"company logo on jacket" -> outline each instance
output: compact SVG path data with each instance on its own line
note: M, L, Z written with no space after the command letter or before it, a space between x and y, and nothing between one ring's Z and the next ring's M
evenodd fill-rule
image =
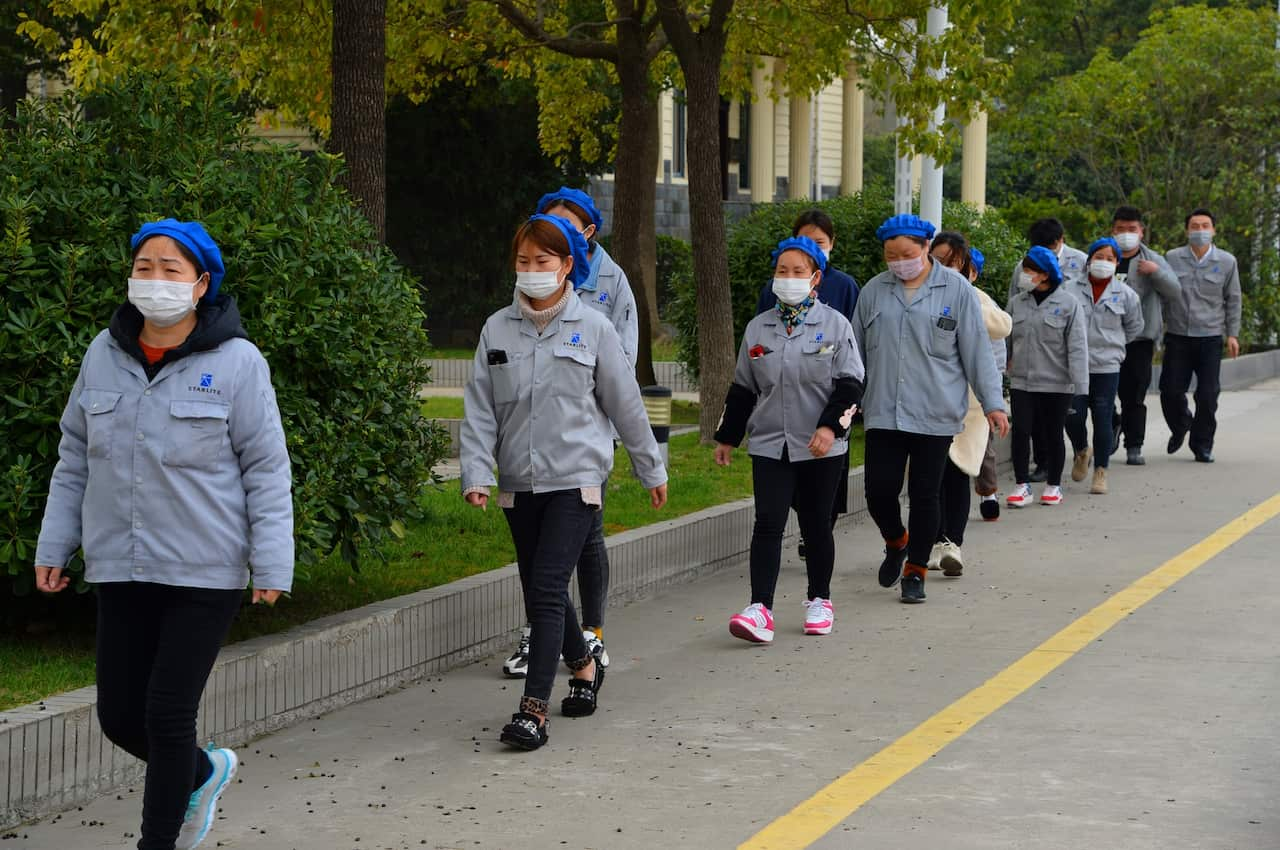
M585 351L588 349L588 345L582 341L581 332L573 332L569 339L560 343L564 347Z
M597 299L598 303L603 304L607 304L608 300L608 292L601 292Z
M214 377L212 373L201 373L198 386L194 385L188 387L189 391L213 395L222 395L221 390L213 387Z

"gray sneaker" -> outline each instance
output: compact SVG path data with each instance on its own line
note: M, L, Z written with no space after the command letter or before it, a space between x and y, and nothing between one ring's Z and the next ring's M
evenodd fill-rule
M204 784L192 793L182 827L174 845L176 850L191 850L205 840L211 830L216 813L218 800L234 777L238 766L238 759L234 751L226 748L215 749L211 746L206 752L212 766L212 772Z

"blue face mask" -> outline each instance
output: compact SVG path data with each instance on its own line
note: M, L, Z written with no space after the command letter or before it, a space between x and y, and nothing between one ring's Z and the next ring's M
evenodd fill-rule
M1196 230L1192 231L1188 231L1188 241L1190 245L1199 247L1209 245L1212 241L1214 236L1214 232L1209 230Z

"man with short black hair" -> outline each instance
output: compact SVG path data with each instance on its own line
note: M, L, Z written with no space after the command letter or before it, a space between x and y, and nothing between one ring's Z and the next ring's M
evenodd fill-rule
M1238 357L1241 316L1241 292L1237 258L1213 244L1217 220L1207 208L1196 208L1185 219L1188 244L1168 252L1167 261L1181 283L1181 297L1164 303L1165 349L1160 385L1162 411L1171 431L1167 452L1176 453L1190 434L1190 448L1197 462L1212 463L1224 332L1227 351L1232 358ZM1193 373L1197 381L1194 415L1188 406L1186 395Z
M1118 392L1120 415L1116 421L1116 439L1113 445L1119 447L1119 434L1123 433L1128 465L1145 465L1142 449L1145 437L1146 419L1145 397L1150 388L1155 344L1160 338L1163 329L1162 306L1180 298L1182 289L1179 279L1162 256L1143 242L1144 230L1141 211L1132 206L1119 206L1113 216L1112 235L1122 250L1114 279L1126 284L1139 295L1145 325L1140 336L1127 344L1125 359L1121 367Z

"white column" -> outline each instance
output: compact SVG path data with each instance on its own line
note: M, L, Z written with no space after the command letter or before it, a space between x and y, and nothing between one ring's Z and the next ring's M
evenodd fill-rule
M913 208L913 164L913 159L909 151L905 150L899 139L896 144L894 192L894 214L904 214L911 213ZM904 50L901 56L903 66L908 75L916 60L914 51L908 52ZM900 129L906 122L899 113L895 102L895 123ZM904 27L910 32L914 32L914 20L905 22Z
M861 191L863 186L864 112L864 94L859 85L859 73L856 65L852 62L847 66L843 81L842 127L841 142L841 194L850 195Z
M750 189L753 203L767 203L773 201L776 187L774 168L775 156L775 104L771 94L775 60L771 57L760 57L761 67L752 68L752 90L753 98L750 111L749 142L750 174Z
M943 167L931 156L926 156L922 165L920 216L934 225L938 230L942 228ZM932 6L927 12L927 37L933 40L941 39L948 25L948 14L946 5ZM929 125L931 131L937 131L945 119L945 107L940 103L935 109ZM929 68L929 74L939 80L946 74L945 67Z
M986 210L985 190L987 163L988 114L984 111L979 111L963 129L962 144L962 201L975 206L979 211Z
M810 98L806 95L797 96L793 95L789 99L789 160L788 174L789 198L794 199L809 198L812 162L811 153L812 108Z

